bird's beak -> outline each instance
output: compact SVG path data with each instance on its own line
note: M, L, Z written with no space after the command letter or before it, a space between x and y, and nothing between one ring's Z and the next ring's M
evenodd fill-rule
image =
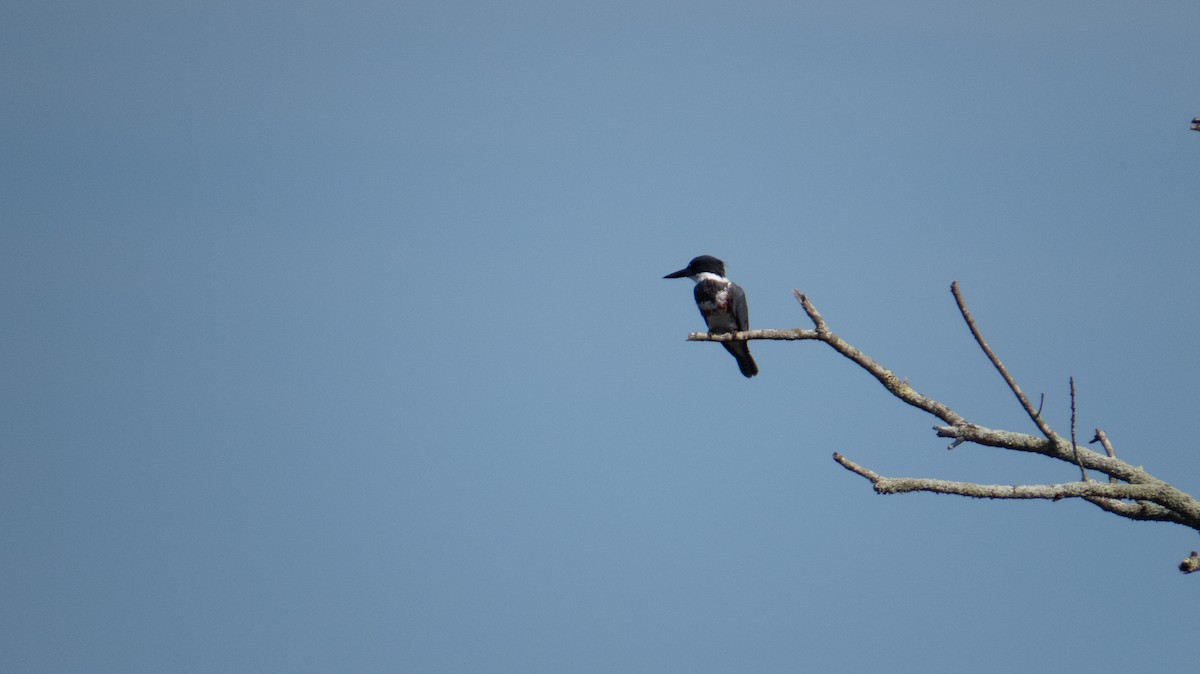
M685 268L666 275L662 278L666 279L688 277L690 272L688 268Z

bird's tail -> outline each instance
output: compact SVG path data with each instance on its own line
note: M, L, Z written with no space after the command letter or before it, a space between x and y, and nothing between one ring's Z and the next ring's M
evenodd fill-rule
M755 376L759 373L758 367L751 355L748 346L746 342L722 342L723 346L734 356L737 361L740 370L743 375L748 378Z

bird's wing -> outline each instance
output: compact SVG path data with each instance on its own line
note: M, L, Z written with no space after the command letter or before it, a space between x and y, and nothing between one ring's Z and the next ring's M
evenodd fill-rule
M738 331L749 331L748 306L745 294L741 287L735 284L731 284L730 293L730 308L734 316L737 326Z

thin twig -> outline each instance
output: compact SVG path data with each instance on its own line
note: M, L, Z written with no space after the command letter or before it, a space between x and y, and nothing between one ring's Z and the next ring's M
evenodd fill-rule
M1076 394L1073 376L1069 378L1070 388L1071 429L1071 446L1076 461L1081 471L1081 479L1088 482L1088 476L1081 461L1076 440Z
M1058 439L1056 434L1032 406L1029 400L983 338L963 300L956 281L951 284L951 289L959 309L971 332L978 344L1001 375L1024 409L1039 429L1049 440L1054 441Z

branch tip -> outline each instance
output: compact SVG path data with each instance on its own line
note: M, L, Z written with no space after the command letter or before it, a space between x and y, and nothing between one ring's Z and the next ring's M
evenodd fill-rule
M835 461L848 470L865 478L876 485L881 476L872 471L855 463L837 452L834 452L833 457Z

